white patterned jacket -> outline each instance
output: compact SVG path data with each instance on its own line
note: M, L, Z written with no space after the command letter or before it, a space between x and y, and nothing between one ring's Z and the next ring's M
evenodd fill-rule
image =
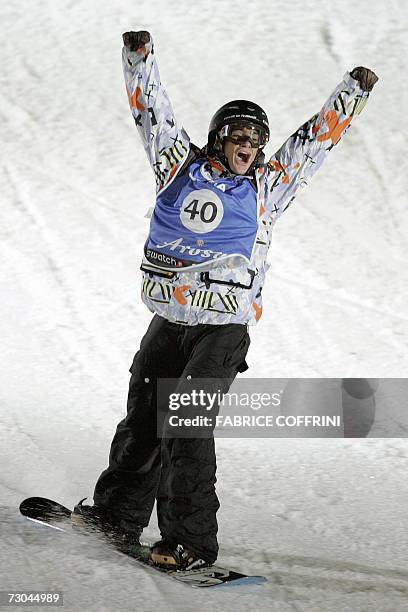
M361 112L369 95L347 72L341 82L334 90L318 113L300 127L267 162L256 169L253 179L257 189L258 231L250 265L243 264L233 268L219 262L210 272L186 271L171 273L151 265L144 256L141 267L143 272L142 299L149 310L171 321L190 325L235 323L255 325L262 313L262 300L261 293L265 275L268 268L267 255L275 222L294 200L299 188L305 187L323 162L329 152L339 141L347 130L354 116ZM193 162L200 157L198 148L190 142L188 135L176 118L166 91L161 83L152 40L141 50L132 53L124 46L122 54L125 82L132 114L156 179L156 190L158 195ZM220 178L228 170L217 160L208 158L203 160L210 178Z

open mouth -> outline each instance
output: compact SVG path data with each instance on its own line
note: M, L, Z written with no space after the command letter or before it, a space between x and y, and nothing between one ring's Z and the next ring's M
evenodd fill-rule
M238 152L236 155L236 156L241 163L245 163L246 164L250 161L251 153L248 153L244 151L238 151Z

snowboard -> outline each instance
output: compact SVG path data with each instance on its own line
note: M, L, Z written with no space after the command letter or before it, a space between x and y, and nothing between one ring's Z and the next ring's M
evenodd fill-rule
M261 584L267 580L264 576L247 575L236 571L215 565L209 567L183 571L159 567L153 564L150 558L150 548L149 544L143 544L131 553L121 551L109 543L110 547L116 552L143 566L149 570L160 573L170 578L189 586L199 588L224 588L232 586ZM41 497L29 497L21 502L19 509L21 514L29 520L63 532L68 532L72 530L71 517L71 510L56 501Z

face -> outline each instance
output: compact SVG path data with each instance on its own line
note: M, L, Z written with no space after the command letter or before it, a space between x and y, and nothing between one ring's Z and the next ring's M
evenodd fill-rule
M228 161L229 167L234 174L245 175L254 161L258 151L258 147L253 147L249 137L252 133L252 130L244 127L235 128L231 133L231 137L239 138L240 140L239 144L232 142L226 137L224 144L224 154ZM244 140L243 136L248 136L248 140Z

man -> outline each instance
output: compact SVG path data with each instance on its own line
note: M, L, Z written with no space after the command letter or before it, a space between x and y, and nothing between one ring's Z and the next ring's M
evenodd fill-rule
M102 529L128 550L138 541L143 527L148 525L155 499L162 540L152 547L151 556L154 563L182 569L189 569L213 563L218 554L216 513L219 505L215 490L216 465L213 435L197 438L171 436L167 416L163 417L161 438L156 435L159 421L157 383L164 378L175 379L174 388L177 393L190 392L198 378L202 388L227 390L237 373L247 370L245 359L249 344L248 326L256 324L262 313L261 291L268 266L266 261L273 225L294 199L299 187L304 187L362 109L377 78L369 69L360 67L347 74L328 99L319 113L301 126L265 165L263 150L270 136L267 115L257 104L243 100L230 101L217 111L211 121L206 146L201 150L191 143L187 134L175 117L167 93L161 84L150 33L141 31L124 33L123 66L127 91L132 114L156 178L157 197L141 268L143 272L142 299L154 316L131 366L127 416L118 426L112 443L108 468L101 474L95 488L93 506L76 505L73 519Z

